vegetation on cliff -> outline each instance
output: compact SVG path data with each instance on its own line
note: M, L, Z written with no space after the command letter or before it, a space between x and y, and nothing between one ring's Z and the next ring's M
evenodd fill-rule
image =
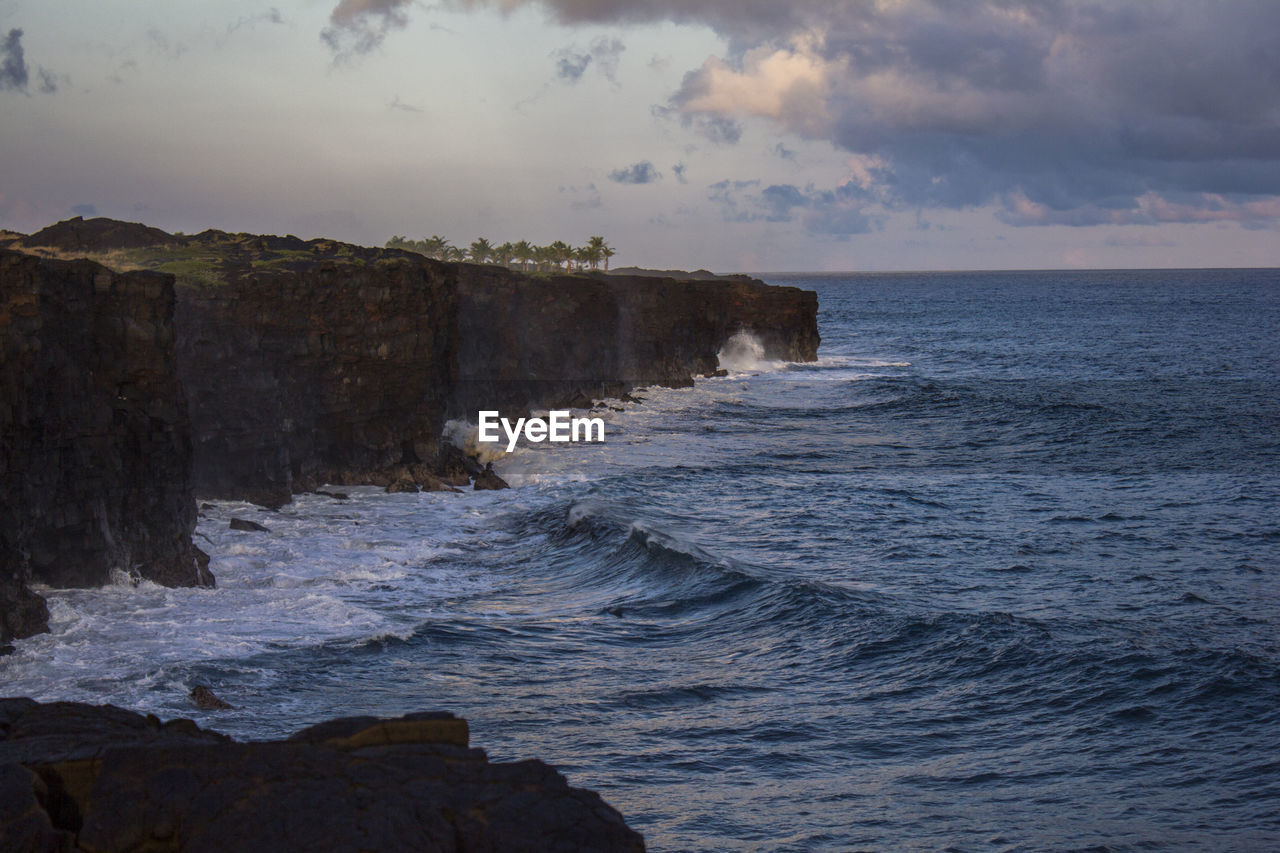
M595 270L603 263L606 272L609 268L609 259L617 252L600 236L592 236L584 246L575 247L558 240L542 247L523 240L515 243L507 242L495 246L485 237L476 238L466 250L457 247L438 234L419 240L412 240L402 236L394 236L384 245L388 248L415 252L445 262L469 260L475 263L485 264L489 263L526 272L532 268L543 273L554 270L573 271L588 268Z
M321 259L371 268L395 263L397 253L325 239L303 240L293 236L276 236L233 233L210 229L194 235L172 234L137 223L125 223L102 218L85 220L78 217L55 224L31 235L0 235L0 243L27 253L54 259L88 258L119 272L149 270L173 275L179 287L210 288L254 273L305 270Z

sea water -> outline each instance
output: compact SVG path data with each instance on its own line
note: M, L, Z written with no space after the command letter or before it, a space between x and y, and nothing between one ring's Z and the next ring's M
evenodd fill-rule
M1263 850L1280 848L1280 274L1278 270L765 276L770 281L818 290L823 341L816 364L772 363L745 333L721 353L728 374L683 390L651 389L607 417L604 444L522 445L494 465L515 487L501 493L397 494L352 487L348 501L306 494L276 513L221 501L202 511L196 542L212 554L217 590L171 590L149 585L49 592L53 633L23 641L0 665L2 693L115 704L168 717L187 716L242 738L276 737L332 716L448 709L470 719L474 742L500 761L539 756L618 807L654 850L1145 849ZM198 712L185 697L193 684L206 683L238 710ZM232 515L264 523L268 534L227 530Z

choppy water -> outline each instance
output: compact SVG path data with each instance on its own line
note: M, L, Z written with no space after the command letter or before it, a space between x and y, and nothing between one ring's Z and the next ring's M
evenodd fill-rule
M0 667L3 693L99 701L198 720L243 737L274 736L332 715L449 708L470 718L474 741L499 759L541 756L616 805L656 850L960 849L1269 850L1280 846L1280 271L769 276L819 291L823 345L817 365L752 364L750 351L734 353L736 374L683 390L650 390L643 405L611 415L606 445L521 449L496 467L519 487L504 493L393 496L358 488L347 503L306 495L279 513L220 503L199 525L221 586L215 591L131 588L51 593L55 633L26 641ZM192 683L205 681L243 710L205 715L184 699ZM269 535L226 531L231 514L258 519Z

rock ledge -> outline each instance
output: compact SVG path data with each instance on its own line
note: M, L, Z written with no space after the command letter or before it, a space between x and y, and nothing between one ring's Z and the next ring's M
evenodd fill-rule
M239 743L187 720L162 721L110 706L0 699L0 849L7 851L225 851L230 850L429 851L644 851L643 838L595 793L571 787L557 771L538 760L491 764L481 749L470 748L466 721L445 712L425 712L392 719L365 717L338 719L305 729L284 741Z

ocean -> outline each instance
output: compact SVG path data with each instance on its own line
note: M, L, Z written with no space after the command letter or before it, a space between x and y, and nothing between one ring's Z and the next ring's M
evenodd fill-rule
M823 341L816 364L767 361L743 338L722 355L729 374L685 389L650 389L607 413L604 444L524 445L495 465L515 488L498 493L394 494L351 487L349 501L305 494L277 513L225 501L203 509L196 542L213 556L216 591L121 585L90 591L49 591L53 633L22 641L0 667L3 694L110 703L167 717L184 716L241 738L277 737L331 716L449 709L471 721L473 742L499 761L539 756L616 806L655 850L1271 850L1280 848L1280 270L765 275L766 281L817 290ZM194 684L208 684L237 711L199 712L185 697ZM228 531L231 516L262 522L269 533Z

